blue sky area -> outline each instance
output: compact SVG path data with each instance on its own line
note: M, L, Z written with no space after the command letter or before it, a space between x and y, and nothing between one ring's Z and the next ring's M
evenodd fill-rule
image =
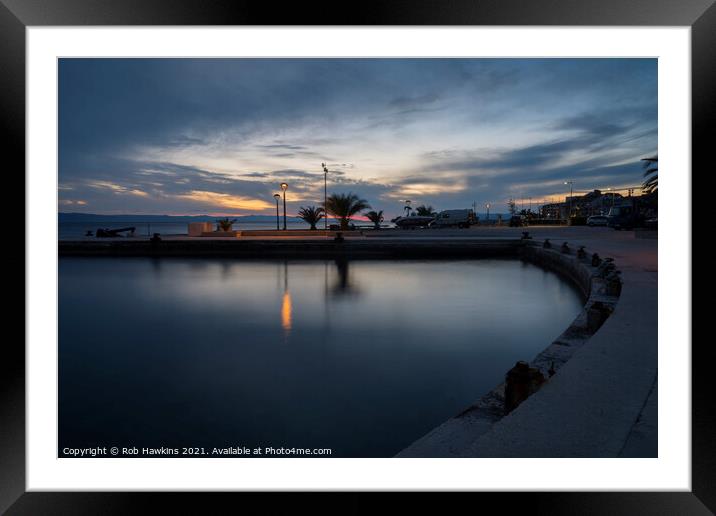
M573 180L575 191L636 186L643 180L640 159L657 153L657 59L60 59L59 72L59 209L63 212L169 214L271 214L275 208L273 196L282 181L288 182L288 212L295 213L300 206L320 204L323 198L322 162L329 164L328 192L356 192L390 217L401 213L404 199L442 209L490 205L495 212L505 211L509 197L538 203L563 199L568 190L564 182Z

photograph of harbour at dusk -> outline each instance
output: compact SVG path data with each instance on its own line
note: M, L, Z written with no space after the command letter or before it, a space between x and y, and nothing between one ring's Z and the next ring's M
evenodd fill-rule
M658 60L650 58L62 58L58 60L58 457L271 458L657 457L658 231Z

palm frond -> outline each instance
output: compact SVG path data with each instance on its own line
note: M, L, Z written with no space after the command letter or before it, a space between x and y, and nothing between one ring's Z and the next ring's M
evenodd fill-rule
M642 184L642 189L646 194L652 193L658 190L658 156L654 156L649 158L642 158L644 170L643 177L647 178Z
M433 216L435 215L435 211L433 207L429 205L427 206L423 205L416 207L416 211L417 215L422 216Z
M344 229L347 227L351 217L361 211L371 208L367 201L350 192L347 194L331 194L326 201L326 209L327 213L331 214L340 219L341 225Z
M324 211L323 207L310 206L308 207L301 207L298 213L298 217L305 221L307 223L311 225L311 229L315 229L316 224L324 217Z
M380 223L384 221L383 210L379 210L381 211L370 211L365 214L366 216L375 226L377 228L379 227Z

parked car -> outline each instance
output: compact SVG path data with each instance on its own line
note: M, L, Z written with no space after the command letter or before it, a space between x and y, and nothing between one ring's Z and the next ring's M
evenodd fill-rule
M430 223L435 219L431 216L424 216L410 215L412 216L404 217L401 216L396 218L391 221L399 228L404 229L411 229L428 227Z
M587 218L587 225L591 227L596 226L607 226L608 222L608 217L605 215L595 215Z
M454 210L445 210L439 213L429 227L447 227L456 226L460 228L468 228L478 222L473 209L456 209Z

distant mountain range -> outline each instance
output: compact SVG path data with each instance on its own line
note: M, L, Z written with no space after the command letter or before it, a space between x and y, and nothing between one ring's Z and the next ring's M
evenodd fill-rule
M58 222L62 223L65 222L174 222L178 223L189 222L213 222L222 217L206 215L184 216L160 215L128 214L114 215L61 212L58 215ZM276 220L276 215L248 215L244 216L230 216L229 218L235 219L239 222L272 222ZM301 220L296 217L289 216L287 219L294 220Z

